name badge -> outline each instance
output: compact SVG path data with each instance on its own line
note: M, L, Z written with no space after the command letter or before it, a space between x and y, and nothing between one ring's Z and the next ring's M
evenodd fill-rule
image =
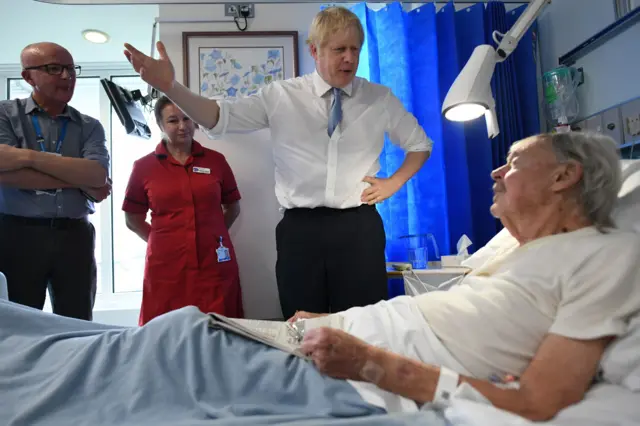
M216 250L217 257L218 263L227 262L231 260L230 256L230 252L228 248L224 246L222 242L223 238L221 237L220 236L219 242L219 246Z
M195 167L194 165L193 170L194 173L206 174L210 174L211 172L209 168L199 167Z

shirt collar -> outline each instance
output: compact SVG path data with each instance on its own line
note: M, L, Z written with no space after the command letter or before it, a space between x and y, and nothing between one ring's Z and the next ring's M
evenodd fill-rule
M312 79L314 88L317 95L321 97L325 95L327 92L331 91L332 87L322 78L316 70L312 73ZM353 89L353 79L348 85L341 89L347 96L351 96Z
M154 154L159 159L165 159L169 158L169 153L166 147L166 143L162 140L156 147ZM205 154L203 146L196 141L192 140L191 155L193 157L201 157Z
M30 114L35 111L39 111L44 112L44 111L33 98L33 96L29 96L26 100L25 107L25 113ZM61 114L56 117L65 117L75 121L79 121L80 117L76 115L74 110L67 105Z

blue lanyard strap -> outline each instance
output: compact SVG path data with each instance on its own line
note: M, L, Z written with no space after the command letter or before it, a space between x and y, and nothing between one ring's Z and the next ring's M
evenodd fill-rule
M37 138L37 142L39 145L42 152L47 152L44 142L45 142L38 119L35 114L31 114L31 118ZM62 125L60 131L59 138L56 144L55 153L60 155L63 142L66 135L67 127L69 119L62 119Z

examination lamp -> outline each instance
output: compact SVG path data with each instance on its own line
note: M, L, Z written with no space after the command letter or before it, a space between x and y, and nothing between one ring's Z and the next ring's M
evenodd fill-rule
M515 49L519 41L540 14L544 6L551 2L551 0L532 0L526 9L507 34L502 34L497 31L493 31L493 38L498 46L496 50L490 45L480 45L476 47L468 61L450 88L448 92L442 107L442 112L448 120L462 122L473 120L485 115L489 139L499 135L499 130L495 107L495 103L490 84L496 64L505 60Z

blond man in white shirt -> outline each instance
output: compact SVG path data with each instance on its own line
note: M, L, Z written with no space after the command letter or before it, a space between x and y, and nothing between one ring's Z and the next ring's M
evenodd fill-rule
M374 206L397 192L421 167L429 156L432 144L415 118L387 88L356 77L364 31L356 15L344 8L332 7L319 12L311 25L308 43L317 71L304 76L268 84L257 95L231 100L217 101L199 97L175 81L174 69L161 42L157 44L160 58L156 61L127 44L125 54L144 80L165 94L212 135L222 135L228 132L244 132L267 128L271 130L275 165L276 197L286 212L276 231L278 257L276 269L281 307L286 319L299 310L318 312L335 312L387 299L387 281L384 248L386 241L383 223ZM380 167L378 158L383 148L385 133L407 152L405 161L390 178L375 178Z

